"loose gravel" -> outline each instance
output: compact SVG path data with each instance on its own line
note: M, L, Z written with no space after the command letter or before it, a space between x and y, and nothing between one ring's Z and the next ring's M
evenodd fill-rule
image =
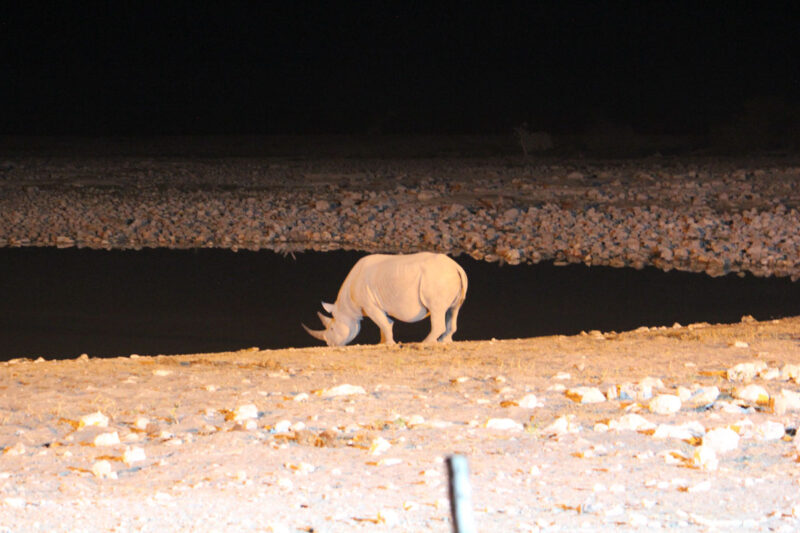
M409 252L428 250L514 264L554 260L559 263L679 269L717 276L737 272L800 278L800 190L795 186L800 174L800 163L785 157L746 159L671 157L610 161L550 158L525 160L520 157L450 157L387 159L383 158L231 157L59 156L24 155L0 160L0 246L40 246L139 249L144 247L258 249L281 251L352 249L373 252Z

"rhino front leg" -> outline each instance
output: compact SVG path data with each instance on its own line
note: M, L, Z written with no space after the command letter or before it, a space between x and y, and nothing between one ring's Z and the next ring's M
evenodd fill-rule
M374 307L369 309L364 309L365 314L379 327L381 334L381 344L393 345L396 344L393 338L393 324L384 311Z

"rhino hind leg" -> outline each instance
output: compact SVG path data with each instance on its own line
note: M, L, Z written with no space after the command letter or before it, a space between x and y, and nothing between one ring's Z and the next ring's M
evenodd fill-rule
M430 313L431 330L428 336L422 341L425 343L437 342L444 335L446 335L447 328L446 323L446 310L431 310Z
M442 342L447 343L452 342L452 338L457 329L457 319L459 310L459 306L455 306L448 309L445 316L446 326L446 330L441 340Z

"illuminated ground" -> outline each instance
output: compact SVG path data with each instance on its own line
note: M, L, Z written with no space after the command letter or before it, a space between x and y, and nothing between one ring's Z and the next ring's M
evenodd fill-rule
M449 530L443 458L452 452L465 453L471 463L476 521L482 531L566 531L580 528L638 530L796 530L800 525L798 450L793 437L799 420L794 397L800 390L787 365L800 363L797 333L800 319L721 326L698 325L627 332L503 341L460 342L444 348L407 344L392 349L364 346L172 356L58 361L17 360L0 365L0 531L152 530L205 531L228 529L260 531ZM589 405L572 401L561 388L595 387L608 396L646 378L662 379L652 394L685 394L699 386L720 388L718 399L698 404L686 398L676 414L652 414L648 400L613 399ZM758 360L771 370L751 382L764 387L772 399L735 400L731 395L746 383L728 380L725 371L737 364ZM707 434L716 428L731 428L739 435L732 451L716 450L717 465L692 458ZM693 437L656 438L660 433L693 421ZM93 426L92 414L98 412L109 418L107 427ZM654 426L628 416L637 413Z

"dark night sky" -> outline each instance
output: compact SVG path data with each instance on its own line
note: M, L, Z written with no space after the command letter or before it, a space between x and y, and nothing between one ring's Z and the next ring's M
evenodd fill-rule
M124 2L61 3L54 5L23 2L0 17L0 134L82 134L99 135L313 133L365 133L374 127L388 133L456 132L461 133L505 132L524 121L551 131L572 133L599 119L628 124L641 131L662 132L700 131L758 97L800 106L800 61L794 50L798 20L789 3L757 2L404 2L161 3L149 9Z

